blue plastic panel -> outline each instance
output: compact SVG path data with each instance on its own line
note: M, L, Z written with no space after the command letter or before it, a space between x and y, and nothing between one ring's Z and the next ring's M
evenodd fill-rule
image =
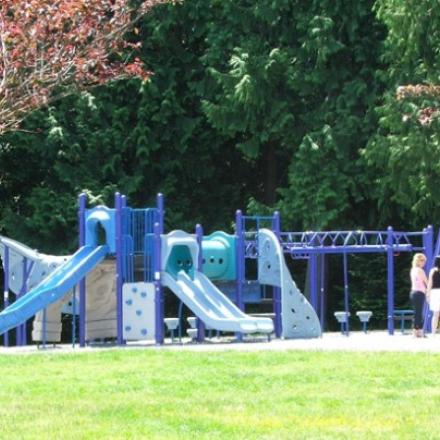
M260 283L279 287L281 288L282 326L282 336L285 338L311 338L321 336L321 327L317 314L311 305L297 287L291 276L284 259L283 251L277 236L271 231L267 229L260 229L258 233L258 279Z
M8 273L9 285L10 290L16 294L28 291L37 285L60 265L66 262L71 256L56 256L43 254L15 240L4 237L0 237L0 258L4 259L6 246L9 250L9 269ZM26 265L26 271L28 275L27 279L24 278L25 272L25 263Z
M243 283L242 292L242 299L245 304L260 304L263 298L262 291L263 285L262 287L258 281L247 281ZM228 298L234 302L236 301L237 282L222 282L218 283L218 287Z
M202 243L203 266L202 269L204 274L213 280L236 280L236 241L235 236L217 230L216 232L204 237Z

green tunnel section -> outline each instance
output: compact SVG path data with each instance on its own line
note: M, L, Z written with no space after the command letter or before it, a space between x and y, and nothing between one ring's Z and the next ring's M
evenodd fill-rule
M209 278L213 280L236 280L236 240L234 236L221 231L217 231L204 237L202 243L203 273Z
M185 245L175 245L172 249L166 265L166 271L176 278L179 271L184 270L192 278L194 278L194 263L191 256L190 249Z

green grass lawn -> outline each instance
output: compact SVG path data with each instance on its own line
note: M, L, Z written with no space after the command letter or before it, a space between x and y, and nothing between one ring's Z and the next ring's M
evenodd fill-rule
M440 438L437 421L440 408L440 354L314 352L184 352L147 349L139 350L100 351L89 353L20 355L0 357L0 439L281 439L374 438L417 439Z

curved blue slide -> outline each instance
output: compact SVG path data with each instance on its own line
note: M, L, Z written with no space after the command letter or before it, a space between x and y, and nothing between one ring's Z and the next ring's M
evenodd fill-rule
M102 261L109 252L108 245L98 246L86 246L79 248L77 252L66 262L60 266L47 277L42 282L0 313L0 335L11 329L23 323L34 315L39 311L62 298L65 294L77 284L95 267Z

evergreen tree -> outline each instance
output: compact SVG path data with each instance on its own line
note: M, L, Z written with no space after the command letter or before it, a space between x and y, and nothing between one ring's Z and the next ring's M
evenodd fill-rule
M440 183L439 90L439 75L440 55L438 49L438 44L440 37L440 11L429 1L414 2L407 0L397 0L391 1L379 0L376 5L378 16L387 26L388 33L383 56L390 68L378 72L387 85L387 89L377 109L379 124L376 135L372 138L366 150L365 155L374 189L373 197L377 198L382 219L402 228L420 228L428 223L437 223L440 212L440 201L437 189Z

